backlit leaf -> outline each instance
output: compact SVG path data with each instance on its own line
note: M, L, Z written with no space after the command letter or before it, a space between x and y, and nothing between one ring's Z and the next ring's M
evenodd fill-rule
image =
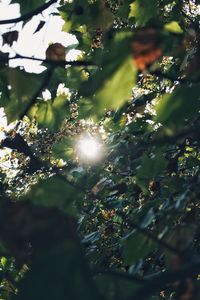
M62 96L57 96L55 99L46 101L41 101L35 104L31 109L29 113L29 117L32 118L36 119L40 126L49 128L52 132L58 129L63 119L69 115L69 110L70 110L69 106L69 102L65 95Z
M11 89L6 93L1 93L1 104L5 109L6 115L9 123L16 120L21 114L28 105L31 98L36 91L40 85L40 80L43 80L44 73L40 74L36 74L28 73L18 68L6 68L8 69L3 69L0 73L1 76L6 85L10 86Z
M156 113L157 111L156 121L162 123L163 125L172 129L180 128L184 124L185 120L197 114L200 107L200 103L199 92L200 84L195 84L192 86L183 85L176 88L172 94L167 94L161 98L156 106Z
M146 0L135 0L131 5L131 10L129 16L130 17L135 17L136 21L138 26L145 26L148 21L156 16L158 12L158 1L156 0L150 0L152 1Z

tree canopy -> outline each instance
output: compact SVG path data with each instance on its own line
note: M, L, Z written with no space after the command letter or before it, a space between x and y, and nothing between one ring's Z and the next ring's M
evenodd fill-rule
M200 172L200 36L199 32L200 10L200 0L59 0L10 0L11 4L16 3L20 5L20 17L0 20L0 26L11 24L9 28L1 30L0 69L0 105L2 114L0 144L0 298L4 300L101 300L197 300L200 295L200 238L199 234L200 216L199 190ZM48 13L63 19L63 32L77 38L77 43L66 47L59 41L48 45L44 59L36 55L25 56L13 50L13 45L17 44L22 29L37 15L39 19L34 35L49 23L42 14L53 6L53 10ZM24 60L41 62L45 70L38 73L25 71L23 64ZM68 54L76 49L77 56L71 60ZM19 66L13 67L12 62L18 60Z

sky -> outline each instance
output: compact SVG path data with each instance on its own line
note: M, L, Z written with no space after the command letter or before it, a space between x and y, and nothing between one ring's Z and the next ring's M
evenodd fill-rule
M11 30L19 30L19 36L18 41L13 43L12 47L5 45L2 48L2 37L0 36L0 45L1 51L10 52L13 56L17 53L26 56L33 56L44 59L45 57L45 52L49 44L52 43L58 42L62 44L67 47L73 44L77 44L78 42L75 36L62 31L62 27L65 22L58 16L51 15L56 11L56 4L53 4L41 14L35 16L28 22L25 25L22 30L22 22L16 24L0 25L0 35L3 35L2 34ZM15 18L20 16L20 8L18 4L8 4L11 2L8 0L0 0L0 20ZM40 62L33 61L29 60L17 60L13 60L9 63L11 67L15 67L20 65L24 67L27 72L41 73L44 69ZM41 20L46 22L43 28L38 32L34 34L33 33L37 27ZM71 50L68 55L66 59L73 59L77 56L77 51Z

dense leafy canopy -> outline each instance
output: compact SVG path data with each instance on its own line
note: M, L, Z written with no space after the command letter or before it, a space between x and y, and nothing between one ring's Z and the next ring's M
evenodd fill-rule
M199 277L200 271L200 238L199 234L200 214L199 194L200 171L200 98L199 94L200 86L200 37L199 33L200 5L198 0L181 1L165 0L85 0L35 1L15 0L20 6L21 17L11 20L0 21L0 25L22 22L22 27L36 15L41 15L50 5L54 5L54 14L60 16L64 22L63 31L76 36L78 44L73 46L79 51L76 60L67 61L64 56L71 50L58 42L50 45L46 50L46 58L25 57L19 53L5 52L4 44L11 46L17 42L19 33L12 28L2 34L2 48L0 52L0 106L4 111L9 126L3 124L1 129L0 188L0 298L4 300L14 299L25 300L39 299L74 300L91 300L95 299L116 300L146 299L189 300L199 299L200 293ZM15 59L40 61L45 68L40 74L30 73L20 67L11 67L10 62ZM91 150L88 137L97 141L98 151ZM39 32L46 23L42 17L35 32ZM82 145L86 146L85 155L80 155ZM45 100L46 89L50 96Z

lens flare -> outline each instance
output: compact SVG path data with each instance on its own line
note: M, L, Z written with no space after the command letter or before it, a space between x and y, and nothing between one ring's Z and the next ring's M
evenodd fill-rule
M102 145L98 139L94 137L90 136L82 136L77 143L77 153L78 157L81 162L92 163L99 161L102 157L103 149Z

